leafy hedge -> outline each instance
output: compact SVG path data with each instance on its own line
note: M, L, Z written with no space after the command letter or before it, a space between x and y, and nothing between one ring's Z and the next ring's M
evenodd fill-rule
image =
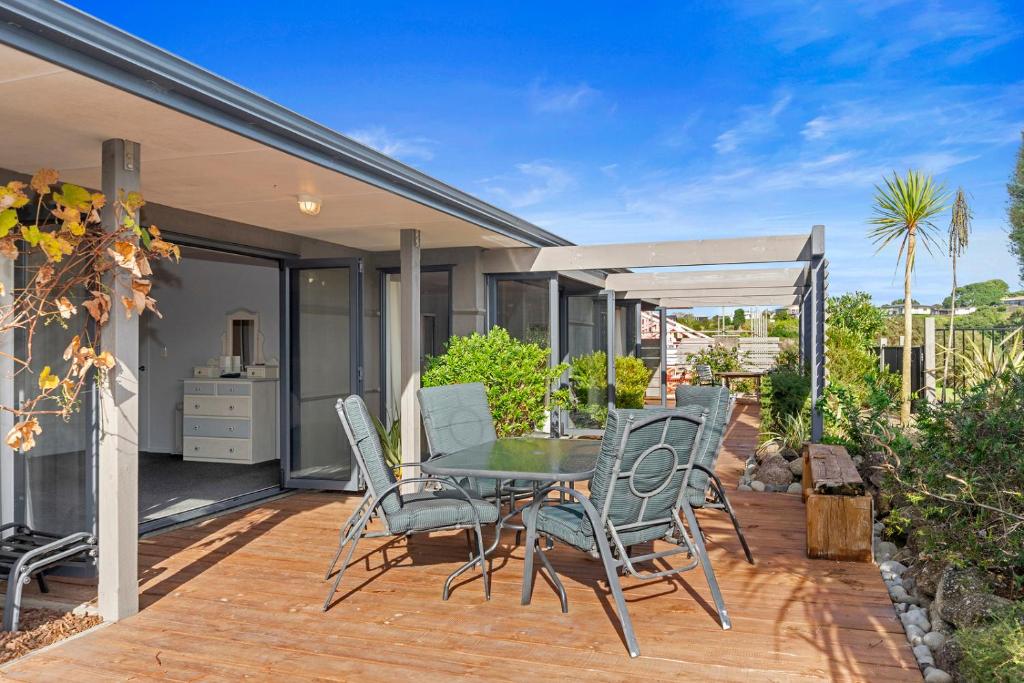
M585 422L603 426L607 411L607 355L603 350L574 358L570 365L570 381L575 404L574 408L578 416L582 416ZM639 358L631 356L618 356L615 360L616 382L616 406L622 408L643 408L644 399L653 371Z
M1024 680L1024 603L1017 603L1001 611L991 624L957 630L956 639L963 653L959 666L959 672L966 681L991 681L1001 683L1018 682Z
M687 354L687 363L694 366L701 364L708 365L714 373L726 371L737 371L742 369L741 358L738 348L728 348L723 346L713 345L695 353ZM692 384L698 383L699 379L694 371L689 378Z
M919 441L901 454L895 472L904 495L924 516L918 538L924 552L957 563L980 567L1003 579L1010 591L1024 595L1024 422L1024 374L1009 373L963 396L960 402L929 407L918 416Z
M553 368L549 367L550 350L539 345L522 342L512 337L503 328L494 327L485 335L454 336L450 339L445 353L429 359L421 381L424 387L476 382L482 382L486 387L489 406L494 419L498 437L518 436L529 433L543 420L546 406L545 401L548 390L569 366L562 364ZM552 398L554 405L564 405L567 398L563 392L555 392Z

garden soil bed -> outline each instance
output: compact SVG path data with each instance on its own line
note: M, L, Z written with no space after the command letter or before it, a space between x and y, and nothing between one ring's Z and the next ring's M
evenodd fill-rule
M99 624L103 620L98 616L72 613L40 608L29 608L22 611L19 625L21 630L14 632L0 632L0 664L14 660L38 649L65 639Z

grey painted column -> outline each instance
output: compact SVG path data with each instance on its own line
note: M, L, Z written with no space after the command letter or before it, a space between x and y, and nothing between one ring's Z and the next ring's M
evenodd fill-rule
M640 302L633 303L633 323L634 333L633 346L634 348L633 355L638 358L642 358L642 306Z
M557 274L549 279L548 295L549 317L549 341L550 345L549 366L553 368L560 363L560 327L559 286ZM549 387L548 396L549 422L549 433L553 436L560 435L561 419L560 411L552 406L550 402L551 391L557 389L561 380L556 380L553 386Z
M99 570L98 603L100 614L105 621L118 621L138 612L138 398L139 336L138 317L126 318L119 304L123 295L131 295L130 289L120 282L112 293L114 309L102 334L102 350L111 352L118 361L116 369L109 374L109 383L99 386L100 427L99 442L98 513ZM116 229L115 200L119 192L140 191L140 147L138 143L115 139L104 141L102 147L102 190L108 199L102 211L103 227L108 230Z
M816 258L812 263L812 276L810 310L809 333L811 380L811 437L813 442L820 442L823 435L823 416L818 404L824 389L825 358L824 353L825 267L823 258Z
M616 384L615 361L617 342L615 306L615 291L606 289L603 293L606 297L607 339L607 361L608 409L614 409L616 402Z
M667 364L668 337L667 330L667 311L663 308L659 308L659 329L660 363L659 367L660 387L661 390L660 397L662 407L667 407L667 383L668 379Z
M420 388L421 338L421 306L420 283L421 259L420 247L421 235L418 229L402 229L400 240L401 310L401 388L400 406L402 463L419 462L421 454L420 441L420 413L415 391ZM406 476L420 476L414 468L409 470Z

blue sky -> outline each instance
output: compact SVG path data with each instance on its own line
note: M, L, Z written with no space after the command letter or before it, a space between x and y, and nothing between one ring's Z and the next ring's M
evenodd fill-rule
M961 282L1000 276L1017 288L1017 267L1006 246L1006 187L1024 124L1024 6L1019 2L959 2L917 1L640 3L272 2L137 3L119 0L79 1L74 5L272 99L579 243L722 237L806 231L814 223L825 223L833 293L864 288L882 303L902 293L892 250L876 256L866 235L874 183L893 169L920 168L970 192L975 212L974 235L961 269ZM949 262L942 253L919 261L914 298L933 303L949 293Z

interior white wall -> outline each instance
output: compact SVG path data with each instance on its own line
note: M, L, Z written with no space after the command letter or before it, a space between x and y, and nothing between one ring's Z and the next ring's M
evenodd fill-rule
M246 258L243 263L207 259L189 250L178 264L154 263L153 295L163 318L144 314L140 324L140 363L147 367L142 377L140 411L148 414L141 419L140 450L164 453L181 452L175 448L177 430L176 409L182 399L181 380L191 377L193 366L206 364L208 358L221 356L223 334L226 329L225 315L240 308L259 313L265 360L280 359L279 273L276 261Z

